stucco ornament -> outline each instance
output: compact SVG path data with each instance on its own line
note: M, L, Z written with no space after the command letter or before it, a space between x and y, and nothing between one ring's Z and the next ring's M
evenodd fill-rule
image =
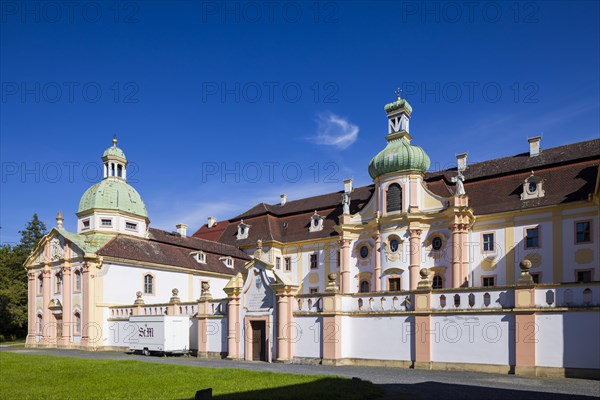
M57 238L53 238L50 243L51 249L51 261L57 261L63 257L64 252L59 239Z

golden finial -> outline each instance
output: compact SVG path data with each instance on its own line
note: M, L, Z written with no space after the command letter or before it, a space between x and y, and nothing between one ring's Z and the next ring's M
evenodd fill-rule
M117 141L116 134L114 134L112 142L115 147L117 146Z

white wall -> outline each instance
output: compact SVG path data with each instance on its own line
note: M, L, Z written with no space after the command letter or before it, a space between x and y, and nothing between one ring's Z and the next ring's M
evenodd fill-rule
M168 271L152 268L112 263L103 263L101 275L103 280L104 293L103 302L110 304L133 304L136 298L136 291L143 291L143 278L145 274L150 273L154 276L154 294L144 294L143 298L146 304L157 303L167 303L172 296L172 289L177 287L181 301L196 301L200 296L201 288L200 281L208 281L211 286L210 291L214 298L222 298L226 297L223 287L227 284L230 278L220 278L204 276L193 276L193 282L191 292L189 288L189 273L183 272Z
M321 340L322 328L322 317L303 316L294 318L294 323L297 329L298 336L296 340L293 344L294 357L321 358L322 354Z
M515 364L510 358L514 334L510 329L514 322L514 315L483 315L450 316L442 316L436 315L432 316L430 330L435 331L430 337L432 362L449 362L506 365Z
M536 364L540 366L553 367L580 368L600 368L600 343L598 339L600 335L600 315L596 312L571 312L562 314L556 313L545 313L536 315L537 334L539 338L536 344Z
M411 361L411 331L411 323L412 317L402 316L389 317L391 316L381 317L373 316L371 317L342 317L343 332L342 339L342 356L346 358L372 359L383 360L396 360Z

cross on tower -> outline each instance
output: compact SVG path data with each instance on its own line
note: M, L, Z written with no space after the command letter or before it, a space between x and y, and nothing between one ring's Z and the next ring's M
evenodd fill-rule
M402 90L401 88L397 88L395 91L395 95L396 94L398 101L401 97Z

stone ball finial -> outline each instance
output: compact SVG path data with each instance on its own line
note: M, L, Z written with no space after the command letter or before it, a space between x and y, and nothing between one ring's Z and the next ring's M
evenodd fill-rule
M172 289L172 294L173 296L177 296L179 292L180 291L176 288Z
M527 271L531 269L532 268L532 264L530 260L526 259L525 259L521 261L519 265L521 270L523 271Z
M328 273L328 278L329 282L335 282L337 279L337 273L330 273L329 275Z
M134 305L144 305L144 300L142 298L142 293L141 291L137 291L136 294L136 300L134 301Z
M422 278L426 278L428 277L429 273L427 268L421 268L420 271L420 275Z

